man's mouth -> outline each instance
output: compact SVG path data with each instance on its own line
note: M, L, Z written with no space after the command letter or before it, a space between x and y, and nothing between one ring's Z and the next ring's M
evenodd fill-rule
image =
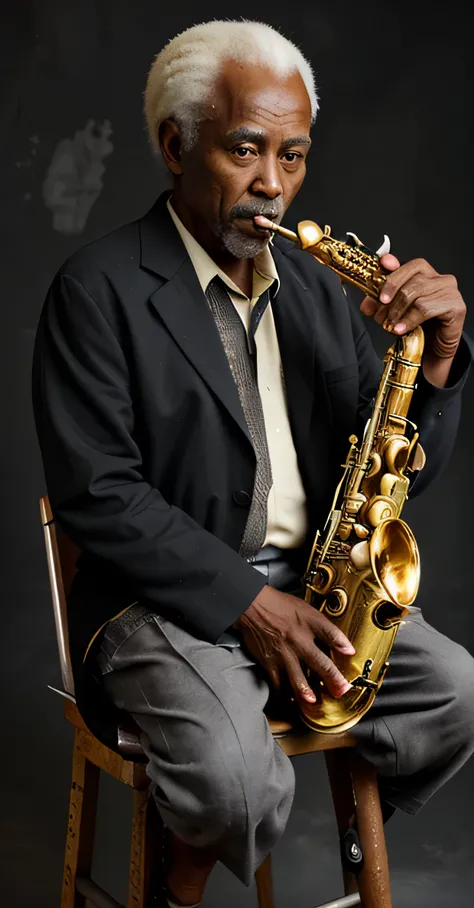
M257 216L263 216L274 221L283 214L283 206L275 203L271 206L263 200L257 201L256 199L253 203L245 204L237 204L230 209L229 216L230 220L252 220Z
M249 229L254 233L258 234L261 236L272 232L263 224L259 224L259 220L270 222L271 221L276 221L279 217L279 212L272 212L272 214L265 214L264 216L259 212L240 213L232 218L232 221L238 229L241 224L245 231Z

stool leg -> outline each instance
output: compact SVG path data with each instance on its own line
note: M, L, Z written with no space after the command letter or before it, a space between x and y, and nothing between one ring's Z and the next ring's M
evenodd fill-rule
M153 864L161 859L160 850L162 822L152 797L148 790L135 790L134 794L129 881L127 908L145 908Z
M325 751L325 758L337 823L339 836L341 842L355 815L355 804L347 751L345 749ZM353 894L359 891L356 876L343 865L342 869L345 895Z
M85 908L85 897L76 891L76 876L89 878L92 864L100 769L89 762L78 748L78 733L76 729L74 746L67 835L66 842L61 908Z
M150 826L150 793L146 790L133 792L132 840L130 850L130 869L127 908L145 908L150 872L150 864L153 859ZM156 846L155 859L159 859L158 845Z
M272 871L271 855L270 853L260 866L255 873L255 879L256 883L259 908L275 908L274 903Z
M363 908L392 908L388 861L376 770L355 751L351 751L349 758L356 809L357 825L360 843L364 859L364 864L357 878Z

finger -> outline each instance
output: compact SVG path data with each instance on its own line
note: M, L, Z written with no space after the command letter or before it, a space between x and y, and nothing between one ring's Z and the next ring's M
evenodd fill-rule
M281 687L281 665L273 657L264 656L259 660L268 675L271 685L277 690Z
M387 321L387 307L383 305L378 301L372 300L370 305L366 305L363 310L361 304L361 310L363 314L373 319L377 324L382 326Z
M411 278L417 274L422 274L428 277L437 277L437 273L428 262L423 259L415 259L403 265L402 265L388 276L379 296L380 301L385 304L391 302L401 287Z
M312 703L316 702L316 697L314 692L310 686L307 678L303 671L300 661L295 652L288 647L283 655L284 665L291 685L297 698Z
M362 301L360 305L360 310L365 316L370 317L374 316L380 304L377 300L367 296Z
M395 295L391 303L385 305L385 326L389 331L396 324L402 321L403 317L410 307L423 297L430 295L438 291L442 291L444 284L443 278L439 276L432 278L418 273L407 280Z
M430 319L436 318L440 320L451 315L452 307L450 301L440 300L438 290L436 292L419 297L416 302L416 305L412 305L404 314L401 320L394 325L393 330L397 335L402 335L412 330Z
M384 268L390 271L394 271L400 267L400 262L392 253L388 253L380 257L380 262Z
M314 615L311 615L309 621L311 627L317 637L328 645L332 649L336 649L340 652L346 655L352 655L356 652L350 641L341 630L334 625L325 615L314 609Z
M387 321L387 309L385 305L379 304L378 308L373 316L373 320L379 325L384 326Z
M379 305L379 301L372 298L373 297L366 296L360 304L360 310L366 317L374 317L377 311ZM400 262L396 257L389 253L380 258L381 263L386 270L393 271L400 267Z
M334 697L338 698L351 689L351 685L337 667L333 661L320 650L317 646L314 645L310 648L302 651L302 656L307 666L319 676L326 686L328 690Z
M369 317L373 317L377 311L378 301L366 296L360 305L360 311L365 315ZM396 257L389 253L388 253L380 258L380 262L386 270L393 271L400 267L400 262Z
M402 320L394 325L392 330L396 334L401 336L411 331L416 327L421 325L431 317L429 303L437 302L428 298L419 300L420 305L411 307L404 315ZM438 314L438 307L433 306L434 311Z

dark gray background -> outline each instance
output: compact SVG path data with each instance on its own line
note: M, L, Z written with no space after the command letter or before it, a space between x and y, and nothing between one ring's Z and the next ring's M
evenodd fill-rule
M59 682L51 606L37 502L45 490L30 406L30 363L35 328L46 289L60 263L77 247L146 211L165 182L149 151L142 118L142 94L150 61L168 39L194 22L239 15L274 23L298 43L315 65L321 100L307 180L286 221L289 226L302 217L330 223L337 233L352 229L369 244L379 244L385 231L401 259L424 256L440 271L456 274L468 305L472 295L472 64L468 6L456 1L442 6L377 2L300 3L223 5L209 2L161 5L154 0L83 0L79 2L12 2L2 16L2 167L2 345L3 433L2 590L4 595L1 776L2 781L0 901L6 906L59 907L73 734L62 718L62 702L45 687ZM464 415L455 453L443 477L405 512L419 539L423 566L421 602L429 621L473 650L474 624L471 593L471 425L474 401L472 379L466 392ZM440 908L451 900L459 908L472 906L474 851L472 831L474 763L469 764L415 819L396 815L387 828L396 908ZM297 759L297 796L289 828L276 852L277 907L307 908L341 891L334 824L322 757ZM42 185L57 143L83 129L89 119L111 122L114 151L104 160L103 188L80 235L65 236L52 227L52 216L43 203ZM106 779L102 789L95 876L117 899L125 898L131 792ZM210 886L204 908L256 905L256 898L220 868ZM377 333L376 342L383 350L387 338Z

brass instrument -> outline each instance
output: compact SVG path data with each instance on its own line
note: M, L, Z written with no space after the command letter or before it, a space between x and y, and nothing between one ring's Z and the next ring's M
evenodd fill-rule
M416 427L407 417L424 348L424 335L421 326L397 339L384 357L385 366L371 414L360 443L354 435L349 438L350 447L323 532L317 532L304 579L306 601L315 606L342 630L354 647L356 654L347 656L331 649L329 655L353 687L340 698L333 697L312 671L306 670L317 699L301 707L302 719L311 729L326 733L340 733L354 726L370 708L385 676L389 656L400 624L417 594L420 576L419 553L413 533L400 516L408 491L411 475L424 466L425 459ZM335 239L327 226L323 231L314 222L304 221L298 225L298 235L269 221L265 226L296 242L343 278L377 299L388 273L381 265L378 255L367 248L352 234L354 245Z

